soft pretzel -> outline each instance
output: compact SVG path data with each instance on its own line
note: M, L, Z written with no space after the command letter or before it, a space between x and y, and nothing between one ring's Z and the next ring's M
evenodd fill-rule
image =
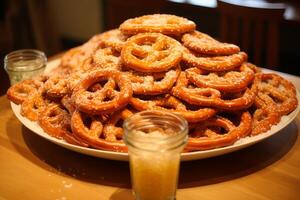
M144 110L166 110L176 114L180 115L190 122L196 122L203 121L215 115L216 114L216 110L211 108L207 108L191 106L187 104L185 104L176 98L170 95L165 95L165 96L153 98L153 99L144 100L140 98L136 97L132 97L130 101L130 104L136 109L141 111Z
M151 32L155 32L162 33L168 35L180 35L186 32L189 32L194 31L196 27L195 23L185 18L167 14L155 14L151 15L145 15L140 17L132 18L134 19L129 19L125 21L120 25L120 29L122 33L131 35L139 33Z
M247 54L243 52L240 52L235 54L224 56L209 56L197 53L192 51L185 48L182 59L188 66L195 67L206 70L211 71L216 71L216 72L220 71L224 71L231 70L239 66L244 62L247 61Z
M132 94L132 89L130 80L120 72L115 70L100 70L98 71L94 71L90 73L81 80L74 89L72 97L76 106L80 111L91 114L97 114L110 113L120 109L127 105ZM102 85L102 88L96 91L89 91L90 87L97 83L104 82L104 81L108 81ZM118 86L119 92L117 89Z
M130 38L127 41L121 52L121 56L122 60L126 66L132 69L143 72L162 72L167 70L177 65L181 59L182 55L182 48L180 43L174 39L159 33L141 33Z
M230 94L227 96L219 91L215 89L211 88L195 88L189 87L189 82L187 78L185 72L181 72L181 73L175 86L173 87L172 92L173 95L191 104L201 106L205 106L212 107L224 110L238 110L245 109L249 107L253 104L255 97L257 93L257 87L259 80L258 78L254 79L253 83L250 88L248 88L240 94L241 93L235 94Z
M186 151L207 150L222 147L228 146L234 144L237 140L250 134L252 125L252 121L250 113L246 111L239 115L239 124L235 125L230 119L224 117L218 116L213 117L201 123L195 124L190 125L190 130L188 142L185 148L185 152Z
M122 140L118 140L115 138L117 140L111 141L113 140L107 140L104 134L103 133L103 123L101 119L101 117L93 116L89 116L83 113L78 110L76 110L73 114L71 120L71 125L73 133L79 138L87 143L92 147L104 150L116 151L123 152L127 151L127 147L126 146L123 142Z
M254 78L254 74L253 70L249 67L250 63L244 63L239 67L235 70L222 72L211 72L197 68L190 68L186 70L186 74L188 79L194 84L201 88L202 87L209 88L213 88L223 92L238 92L244 90L250 84L251 84Z
M196 51L196 52L201 54L216 55L229 55L238 53L241 49L239 47L233 44L223 43L216 40L204 33L202 33L198 31L195 31L191 33L187 33L183 35L182 40L183 44L190 49Z

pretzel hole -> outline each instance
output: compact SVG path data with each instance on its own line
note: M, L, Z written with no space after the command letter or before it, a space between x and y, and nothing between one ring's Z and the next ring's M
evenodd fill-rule
M18 93L19 96L24 97L29 96L27 95L31 92L30 91L23 88L21 88L17 90L16 93Z
M132 53L132 55L136 57L137 59L141 60L145 59L148 55L148 53L139 51L137 50L133 50Z
M276 104L280 104L283 103L284 100L281 99L275 96L271 93L270 92L269 96Z
M33 107L34 110L38 110L39 108L39 107L36 102L34 102Z
M121 90L118 84L116 84L114 88L114 91L118 92L122 91Z
M88 89L87 91L92 92L96 92L98 90L102 89L103 82L102 84L98 83L91 85ZM104 84L108 81L105 82L104 80Z
M63 128L70 133L72 133L72 131L70 123L66 124L65 124Z
M108 96L107 94L103 100L103 102L111 101L114 97L112 96L114 95L109 94Z
M165 78L164 74L161 74L153 76L155 81L161 81Z
M228 133L228 130L224 127L218 127L214 126L210 128L212 131L220 135L223 135Z
M267 118L268 116L266 112L260 112L259 114L255 115L255 118L257 121L261 121Z
M194 111L195 111L199 110L199 106L189 104L185 103L184 105L185 105L187 110Z
M83 118L83 123L86 128L90 129L91 127L92 121L93 121L91 117L85 115Z
M120 118L115 125L117 127L118 127L122 128L123 124L123 120L124 119Z

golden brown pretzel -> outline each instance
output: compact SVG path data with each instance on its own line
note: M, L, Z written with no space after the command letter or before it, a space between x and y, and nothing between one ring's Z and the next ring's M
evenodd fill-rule
M47 95L48 96L54 98L61 98L69 93L70 93L70 91L68 83L69 83L68 78L64 77L60 75L56 75L58 76L51 76L45 83L43 88Z
M243 93L234 95L233 93L228 96L215 89L211 88L192 88L192 85L189 85L189 82L186 76L185 72L181 72L176 84L172 90L172 94L177 97L191 104L195 105L212 107L224 110L238 110L245 109L251 106L254 101L255 97L257 93L257 87L259 80L259 78L254 79L253 83L251 87L246 89Z
M182 40L183 44L190 49L196 51L196 52L201 54L216 55L229 55L238 53L241 49L239 47L233 44L223 43L218 41L206 34L198 31L195 31L191 33L187 33L183 35Z
M103 133L103 127L102 120L100 116L89 116L83 113L78 110L76 110L73 114L71 120L71 125L73 133L79 138L90 145L91 146L99 149L113 151L124 152L128 151L126 146L123 142L122 140L116 140L112 141L106 140L106 138L104 134Z
M53 104L50 104L41 111L43 113L38 116L38 120L39 124L43 130L51 136L55 137L59 139L63 139L66 134L71 131L70 126L70 116L68 112L61 107L61 105L55 103L51 103Z
M105 139L105 140L115 142L113 141L122 140L123 136L123 126L122 128L123 121L132 115L133 115L133 112L130 110L126 108L122 110L114 113L105 123L103 127L103 132Z
M273 109L274 112L278 112L281 115L286 115L293 111L297 106L298 102L296 96L296 90L293 84L287 80L276 74L272 73L267 74L263 73L257 75L261 80L261 81L258 85L258 92L263 94L264 99L263 100L265 101L269 108L267 109Z
M231 120L224 117L216 116L209 119L203 122L196 124L191 125L188 142L185 148L185 151L190 151L205 150L217 148L226 146L234 144L237 140L250 134L252 125L252 121L250 113L248 111L244 111L240 116L239 125L236 126Z
M38 117L38 121L42 129L48 134L59 139L63 139L67 142L71 144L88 147L89 146L85 143L75 138L72 132L71 133L70 115L61 105L54 103L50 103L42 109Z
M239 52L239 53L226 56L208 56L191 51L185 48L182 59L184 63L186 63L188 66L195 67L206 70L211 71L225 71L233 69L239 66L244 62L247 60L247 54L243 52Z
M277 124L280 120L281 116L276 110L275 108L272 108L273 105L269 103L268 97L264 94L260 92L259 91L255 99L253 106L252 106L254 111L253 114L253 122L251 136L258 135L258 134L263 133L271 129L272 126Z
M138 71L145 72L162 72L167 70L177 65L181 59L182 55L182 48L181 44L177 41L169 37L159 33L141 33L130 38L127 41L121 52L121 57L124 64L128 67Z
M26 117L27 118L32 121L37 121L38 119L39 112L44 109L45 106L50 103L50 100L47 99L41 91L38 91L28 97L22 102L21 107L21 115Z
M152 15L146 15L124 21L120 26L120 30L125 34L133 35L134 34L148 32L155 32L162 33L168 35L179 35L188 32L194 31L196 27L195 23L185 18L176 16L175 15L161 14L154 14Z
M175 83L180 73L180 66L173 68L166 72L146 73L139 72L133 71L128 71L124 73L130 78L130 79L132 83L132 87L134 95L135 94L152 95L163 94L168 93L172 87Z
M27 98L31 95L35 93L42 85L42 82L39 81L34 79L27 79L29 80L24 80L18 83L17 83L9 88L6 94L8 99L16 104L21 104Z
M152 99L144 100L140 98L134 97L131 98L130 103L134 108L140 111L147 110L166 110L176 114L180 115L190 122L196 122L203 121L211 117L216 114L216 110L211 108L204 108L195 106L191 106L187 104L185 104L176 98L170 95L167 95L158 97Z
M94 67L99 68L104 68L120 70L122 65L121 61L120 52L111 47L108 47L104 48L100 48L97 50L96 51L92 57L94 65Z
M97 114L110 113L120 109L127 105L132 95L132 91L131 84L130 80L120 72L115 70L100 70L98 71L94 71L90 73L81 80L74 89L72 96L76 106L80 111L91 114ZM94 92L89 90L90 87L97 83L103 82L106 81L108 82L104 83L101 89Z
M216 89L223 92L238 92L243 90L252 82L254 78L254 74L253 70L249 67L247 66L252 65L248 63L244 63L239 67L238 67L236 71L219 72L210 72L197 68L190 68L186 70L186 73L187 77L191 82L199 87L212 88Z
M120 52L121 51L123 46L124 46L125 41L127 40L127 36L126 36L118 29L114 29L105 32L100 35L99 38L101 46L107 47L111 47L116 50Z

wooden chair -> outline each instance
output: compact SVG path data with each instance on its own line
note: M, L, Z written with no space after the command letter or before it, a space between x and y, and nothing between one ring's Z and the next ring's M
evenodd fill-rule
M249 54L249 60L255 64L262 66L266 66L269 68L274 68L278 66L279 62L279 24L283 19L283 14L285 10L285 5L276 3L262 3L256 2L254 5L251 1L233 0L218 0L218 8L221 14L220 29L220 36L222 41L229 42L239 45L241 49Z

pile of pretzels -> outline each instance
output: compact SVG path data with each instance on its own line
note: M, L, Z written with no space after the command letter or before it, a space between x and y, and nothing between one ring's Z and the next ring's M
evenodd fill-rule
M134 113L145 110L163 110L180 115L188 121L189 127L189 139L185 148L185 152L205 150L223 147L233 144L241 138L254 136L265 132L278 123L283 115L289 115L297 106L296 90L292 83L276 74L272 73L262 73L261 69L247 61L247 54L236 45L221 42L197 30L194 22L179 16L163 14L153 14L130 19L123 22L118 29L111 30L94 36L83 45L69 50L62 57L59 66L49 73L21 82L10 87L7 92L7 98L16 104L21 104L21 114L32 121L36 121L43 130L50 135L75 145L109 151L126 152L127 148L123 141L123 121Z

